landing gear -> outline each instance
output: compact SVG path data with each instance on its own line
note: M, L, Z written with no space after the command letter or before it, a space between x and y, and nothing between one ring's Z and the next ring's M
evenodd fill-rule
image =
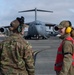
M32 36L28 35L29 36L24 36L25 39L33 39L37 40L42 39L48 39L46 38L45 37L40 35L36 35Z
M27 39L31 39L31 36L26 36L23 38Z

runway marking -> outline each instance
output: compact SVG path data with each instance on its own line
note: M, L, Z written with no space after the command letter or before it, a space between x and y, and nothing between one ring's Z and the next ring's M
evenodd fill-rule
M50 48L46 48L44 49L43 49L36 51L33 52L34 61L34 65L36 62L37 54L43 51L45 51Z

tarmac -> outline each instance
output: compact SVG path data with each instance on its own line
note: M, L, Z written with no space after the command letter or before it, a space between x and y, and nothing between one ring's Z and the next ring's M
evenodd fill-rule
M35 68L35 75L56 75L54 69L54 65L57 52L57 49L61 41L58 37L50 37L49 39L39 40L28 40L28 41L32 46L33 47L33 51L38 51L37 56L36 54ZM4 40L6 38L4 37L0 37L0 41Z

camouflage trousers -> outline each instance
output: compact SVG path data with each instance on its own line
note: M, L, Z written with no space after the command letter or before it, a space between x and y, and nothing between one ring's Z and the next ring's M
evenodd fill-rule
M1 72L0 71L0 75L26 75L22 73L17 73L9 74L5 74Z
M13 69L9 68L8 72L7 70L6 72L0 69L0 75L28 75L28 73L24 71L20 71L16 72L11 70Z

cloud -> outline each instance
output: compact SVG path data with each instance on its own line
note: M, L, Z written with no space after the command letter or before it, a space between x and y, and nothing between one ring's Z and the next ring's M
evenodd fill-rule
M11 21L15 19L15 18L19 16L20 18L21 15L25 17L26 22L29 22L34 20L34 14L35 16L34 12L30 12L26 13L27 12L23 13L18 13L18 11L26 10L30 9L34 9L36 6L39 10L40 9L46 10L53 11L53 13L47 13L43 12L45 13L39 12L37 12L38 17L37 15L38 20L44 21L45 22L58 23L62 20L66 19L69 20L74 24L73 18L74 14L71 12L74 12L73 7L74 7L74 3L73 5L74 1L72 0L18 0L20 1L16 0L0 0L0 5L1 9L0 10L1 10L0 15L0 22L1 20L0 25L9 25Z
M71 8L71 9L68 10L74 13L74 9Z

